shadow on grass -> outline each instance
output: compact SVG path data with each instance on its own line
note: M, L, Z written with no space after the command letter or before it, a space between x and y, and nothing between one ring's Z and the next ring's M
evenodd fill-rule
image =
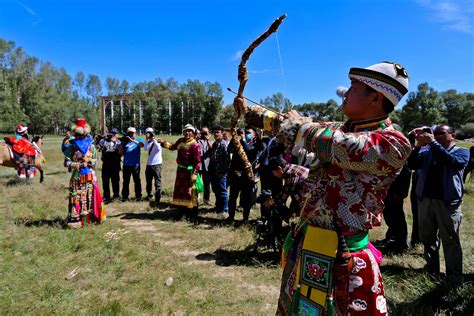
M8 187L13 187L17 186L28 185L32 184L32 180L34 179L21 179L16 176L7 176L6 179L8 179L6 183L4 184Z
M152 220L171 221L175 222L177 221L186 220L191 223L197 228L204 229L211 229L216 226L221 227L226 225L222 220L214 218L209 217L201 216L199 214L206 213L211 213L206 209L202 210L200 209L198 216L193 216L193 213L181 210L177 208L172 208L169 203L160 203L160 209L148 212L140 213L134 213L130 212L126 213L119 213L108 217L118 217L124 220ZM152 203L150 203L150 207L154 207Z
M45 175L55 175L65 173L67 172L58 170L56 171L45 172Z
M67 226L64 219L59 217L49 220L33 220L22 218L18 218L14 220L15 225L29 227L41 227L46 226L59 229L63 229L67 227Z
M215 261L216 265L221 266L238 266L261 267L263 266L268 267L277 267L279 263L279 255L272 251L255 251L255 245L251 245L242 250L232 250L218 249L213 253L204 253L198 254L195 258L201 261Z
M386 276L394 277L399 280L411 280L414 285L422 274L428 277L424 287L422 283L418 284L418 292L413 293L413 300L402 302L394 302L387 298L387 304L391 315L433 315L437 314L460 315L474 315L474 274L464 274L464 283L460 286L455 288L443 281L445 278L444 274L436 276L430 275L423 269L411 269L393 265L381 266L381 272ZM424 288L430 288L431 289L423 293Z

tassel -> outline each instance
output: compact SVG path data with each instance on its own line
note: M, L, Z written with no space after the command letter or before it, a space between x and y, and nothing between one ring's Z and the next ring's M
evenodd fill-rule
M333 299L333 295L331 293L328 298L327 307L327 315L330 316L334 316L335 314L334 303Z
M293 297L292 306L292 315L299 315L299 309L300 291L300 286L298 283L297 289L296 289Z

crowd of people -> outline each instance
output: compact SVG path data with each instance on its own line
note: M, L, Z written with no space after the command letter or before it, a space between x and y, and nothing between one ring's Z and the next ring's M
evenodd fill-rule
M146 199L159 204L161 197L162 148L177 151L177 167L172 204L191 220L196 219L202 191L202 204L210 205L211 187L215 197L215 213L225 224L234 222L238 204L242 209L244 223L248 223L252 207L259 200L262 219L272 220L277 216L280 222L295 219L283 244L282 263L284 267L278 309L279 314L305 313L316 314L336 309L339 313L383 315L387 313L382 277L379 269L382 253L369 242L369 230L381 225L384 216L388 227L386 238L375 243L383 252L402 254L410 247L402 201L410 195L413 215L412 245L423 243L428 272L439 273L439 248L442 241L445 254L447 281L456 286L462 283L462 253L459 232L462 217L461 208L464 191L463 173L469 162L469 151L456 145L454 129L446 124L415 128L405 137L389 119L388 115L408 90L408 75L400 64L384 62L365 68L350 68L351 87L344 96L343 112L350 119L343 123L313 122L311 118L303 117L294 111L281 115L259 106L248 107L244 99L237 97L233 103L245 116L248 126L238 130L238 139L252 167L253 178L246 170L247 165L222 126L202 127L200 131L190 124L184 126L181 137L173 143L157 139L152 128L146 128L146 141L137 137L135 128L130 127L121 139L114 128L97 145L103 160L102 174L104 199L107 203L119 198L119 175L122 168L123 183L121 201L129 201L129 181L133 177L136 202L141 200L140 160L142 148L148 152L146 167ZM96 154L92 139L86 137L85 122L78 120L71 136L66 137L62 148L66 155L65 166L72 170L68 221L83 225L104 219L106 213L100 206L100 196L94 171ZM108 183L112 181L113 197ZM258 181L262 190L258 196Z

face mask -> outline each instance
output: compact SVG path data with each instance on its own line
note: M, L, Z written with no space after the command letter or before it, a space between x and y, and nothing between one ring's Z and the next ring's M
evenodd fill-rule
M247 142L251 141L252 139L252 134L245 134L245 138Z

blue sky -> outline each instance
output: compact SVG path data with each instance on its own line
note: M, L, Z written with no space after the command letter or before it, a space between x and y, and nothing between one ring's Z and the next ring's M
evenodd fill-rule
M107 76L128 80L131 84L142 81L173 77L181 83L189 79L220 82L224 90L224 101L229 104L234 97L224 88L238 88L237 69L241 52L281 14L289 13L278 32L282 68L280 62L276 36L272 36L256 49L247 64L250 72L245 95L257 100L281 91L295 104L306 102L324 102L331 98L339 101L335 93L336 87L349 85L347 74L350 67L365 67L380 61L396 61L406 68L410 77L410 91L414 91L419 83L427 82L437 90L455 89L461 92L474 92L474 0L390 0L264 1L190 1L115 0L111 1L75 0L52 1L36 0L1 0L0 5L0 37L14 41L31 55L65 68L73 78L77 71L98 75L104 83Z

